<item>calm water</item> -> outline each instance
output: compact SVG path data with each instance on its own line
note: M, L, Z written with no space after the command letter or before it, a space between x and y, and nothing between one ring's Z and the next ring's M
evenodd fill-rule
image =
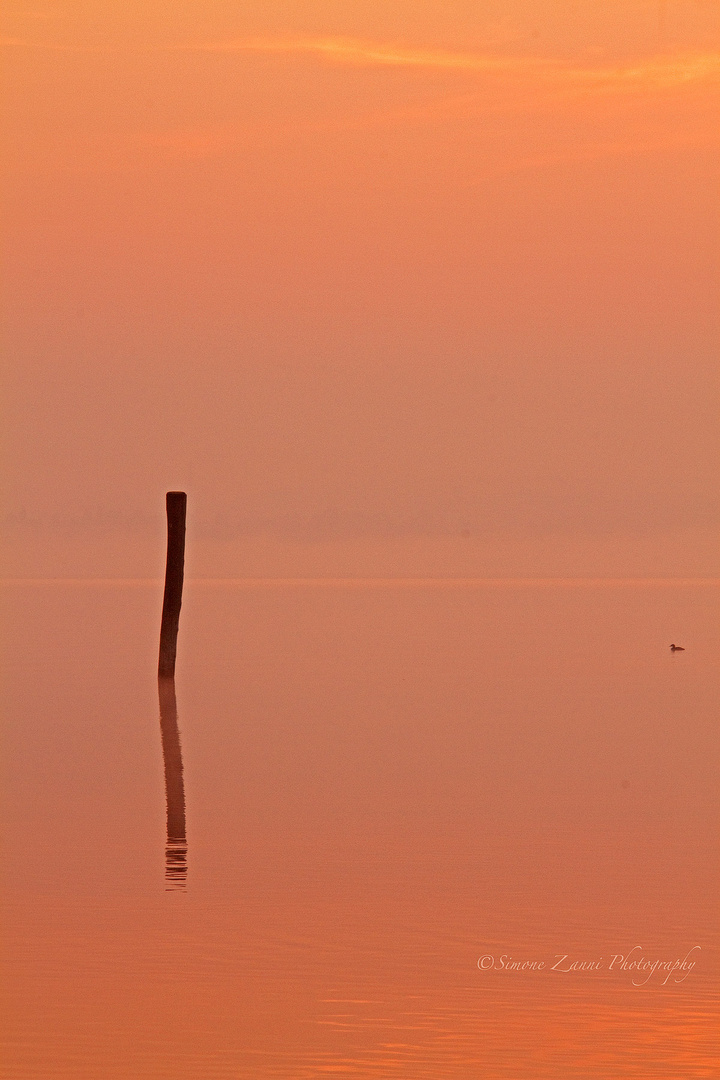
M4 651L4 944L8 997L4 1012L3 1078L98 1080L166 1078L488 1078L696 1078L717 1076L718 883L718 588L704 583L419 582L189 582L182 614L177 683L158 692L155 670L161 583L7 583L3 588L8 644ZM685 967L622 967L636 961Z

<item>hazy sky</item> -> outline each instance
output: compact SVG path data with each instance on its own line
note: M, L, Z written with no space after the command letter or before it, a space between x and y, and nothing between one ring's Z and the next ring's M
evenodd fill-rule
M625 572L630 548L633 573L713 573L710 542L717 522L717 91L720 73L716 0L452 2L438 0L295 2L206 0L18 3L5 4L3 39L10 152L6 159L6 520L10 574L156 573L154 555L123 562L118 551L154 552L167 488L187 489L203 573L301 572L310 566L297 552L351 552L329 571L535 572L531 551L554 548L554 571ZM427 565L404 558L424 543L436 553ZM580 551L604 551L601 561L572 559Z

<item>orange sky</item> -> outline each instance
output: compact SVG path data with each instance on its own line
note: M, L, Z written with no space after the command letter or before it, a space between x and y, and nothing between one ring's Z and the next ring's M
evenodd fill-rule
M712 536L716 527L716 130L719 65L716 0L656 3L271 3L6 3L3 28L10 152L6 160L6 531L10 574L155 574L165 489L187 489L200 573L239 576L249 573L714 573Z

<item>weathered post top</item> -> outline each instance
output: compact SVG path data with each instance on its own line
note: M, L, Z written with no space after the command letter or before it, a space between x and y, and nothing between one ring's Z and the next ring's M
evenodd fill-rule
M162 677L174 677L175 670L177 639L184 575L184 554L187 496L185 492L171 491L166 494L167 527L168 533L166 570L160 640L158 675Z

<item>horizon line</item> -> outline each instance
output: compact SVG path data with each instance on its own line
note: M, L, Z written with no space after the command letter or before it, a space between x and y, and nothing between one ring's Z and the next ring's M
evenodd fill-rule
M524 584L547 585L567 584L612 585L707 585L720 586L720 577L708 576L623 576L521 576L517 575L485 577L471 576L384 576L268 576L246 577L185 577L184 585L224 585L247 586L270 585L324 585L328 586L393 584L408 585L463 585ZM0 577L0 585L24 584L29 585L56 584L99 585L163 585L164 577L57 577Z

